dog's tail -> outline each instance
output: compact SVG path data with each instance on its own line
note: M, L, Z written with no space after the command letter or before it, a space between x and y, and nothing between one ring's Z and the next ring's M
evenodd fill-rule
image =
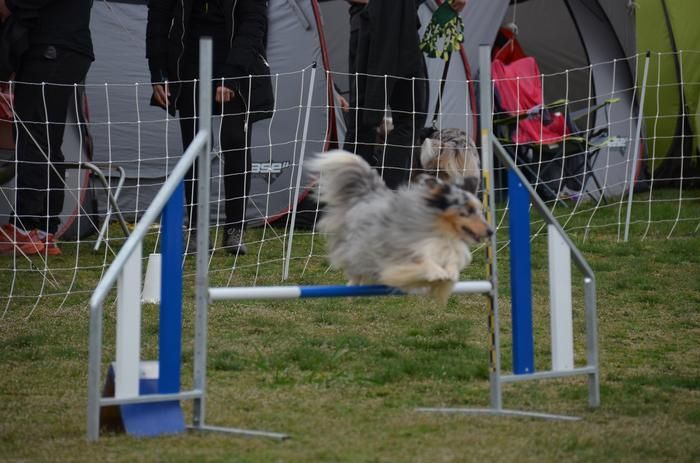
M322 154L307 163L310 174L317 176L319 181L318 192L321 201L332 206L348 206L352 205L371 193L386 188L385 184L376 172L370 165L359 156L342 150L333 150Z

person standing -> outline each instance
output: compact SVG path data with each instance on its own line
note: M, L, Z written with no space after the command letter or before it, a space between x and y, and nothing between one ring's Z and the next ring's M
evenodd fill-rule
M359 155L378 169L389 188L395 189L409 180L414 149L427 118L428 88L426 63L419 45L420 40L418 30L420 26L417 10L424 0L357 0L351 7L350 72L356 72L356 101L357 109L356 126L349 123L344 148ZM384 114L389 107L393 127L386 137L385 148L377 149L377 127L383 126ZM464 9L467 0L448 0L451 7L459 13ZM355 104L352 100L349 107L354 108Z
M53 237L60 223L60 215L64 201L65 168L62 147L68 105L75 105L79 94L74 84L82 84L94 57L89 23L92 0L0 0L0 17L4 22L14 22L15 30L25 32L12 35L12 43L3 44L17 60L12 62L17 68L11 70L3 69L3 73L14 72L14 108L17 165L16 174L17 199L12 223L5 225L0 233L0 252L5 253L19 250L27 254L45 253L49 255L62 254Z
M428 92L426 64L419 46L419 22L417 10L423 0L370 0L367 6L359 12L359 19L355 65L357 73L357 99L358 113L355 131L346 142L345 147L359 155L377 168L388 186L395 189L408 181L413 149L420 131L425 124ZM391 111L393 127L386 140L386 148L375 161L374 149L377 137L376 129L383 119L387 105Z
M224 203L225 217L223 246L230 254L246 254L244 241L245 209L251 181L250 126L253 122L270 117L274 104L274 98L269 67L266 59L267 15L268 2L264 0L149 0L148 7L146 49L153 90L152 104L165 108L172 114L179 113L181 134L184 149L190 144L197 130L197 86L200 37L211 37L213 41L214 113L222 116L219 144L223 154L225 199ZM196 224L196 169L193 165L186 176L185 189L190 224ZM190 236L190 251L197 240Z

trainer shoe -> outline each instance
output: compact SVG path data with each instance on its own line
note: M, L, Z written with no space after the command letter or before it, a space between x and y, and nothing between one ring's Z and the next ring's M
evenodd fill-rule
M16 252L21 254L32 255L43 253L45 249L44 243L34 234L18 228L11 224L5 224L0 229L0 254L5 255L11 255Z
M243 243L244 235L243 231L239 229L228 228L224 230L223 241L222 247L230 254L235 255L245 255L247 252L247 246Z
M53 256L61 255L62 253L56 242L54 235L37 229L33 229L29 234L34 236L35 241L39 241L43 244L45 248L44 252L48 255Z

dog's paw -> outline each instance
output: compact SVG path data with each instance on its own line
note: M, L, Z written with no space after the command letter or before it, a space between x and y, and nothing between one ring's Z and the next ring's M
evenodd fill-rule
M455 280L453 273L444 268L437 265L433 265L426 274L426 281L432 282L447 281L451 281Z

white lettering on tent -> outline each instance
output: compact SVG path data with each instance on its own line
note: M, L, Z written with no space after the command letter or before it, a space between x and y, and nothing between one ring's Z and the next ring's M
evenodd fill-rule
M251 173L256 174L280 174L282 171L290 166L290 164L287 160L283 162L268 162L252 163Z

